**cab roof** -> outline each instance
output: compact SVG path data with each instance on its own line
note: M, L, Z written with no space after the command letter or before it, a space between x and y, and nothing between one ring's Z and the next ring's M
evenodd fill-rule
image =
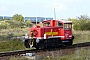
M57 20L63 23L72 23L72 21L64 20Z
M57 20L53 20L55 21L59 21L63 23L72 23L72 21L64 20L59 19ZM44 20L46 21L42 21L45 22L52 21L50 20Z

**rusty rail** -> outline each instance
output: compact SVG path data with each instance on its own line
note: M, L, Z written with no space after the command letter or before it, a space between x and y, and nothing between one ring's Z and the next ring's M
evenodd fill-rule
M31 53L41 52L51 50L56 50L55 48L51 48L51 49L37 50L36 49L30 50L24 50L18 51L6 52L2 52L0 53L0 57L7 56L20 55L20 54ZM79 47L77 48L82 47L90 46L90 42L86 42L84 43L73 44L72 46L59 47L59 48L56 49L65 49L75 48Z

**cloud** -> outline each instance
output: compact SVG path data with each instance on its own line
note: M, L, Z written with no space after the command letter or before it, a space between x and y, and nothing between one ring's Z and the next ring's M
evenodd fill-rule
M1 6L0 10L3 11L5 11L10 10L5 6Z

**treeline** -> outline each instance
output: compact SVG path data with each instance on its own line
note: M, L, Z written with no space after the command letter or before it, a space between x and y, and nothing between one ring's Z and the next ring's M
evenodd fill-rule
M3 20L5 21L0 21L0 29L8 29L12 28L10 29L15 28L20 28L31 27L32 25L31 21L29 20L25 22L21 22L13 20Z
M69 18L68 20L72 21L73 23L73 28L74 30L78 30L83 31L90 30L90 18L86 15L82 15L74 19Z
M12 20L5 19L1 20L0 21L0 29L6 29L13 28L17 28L30 27L32 26L32 23L30 19L29 19L25 22L24 23L24 18L21 14L19 15L20 14L16 14L12 16Z

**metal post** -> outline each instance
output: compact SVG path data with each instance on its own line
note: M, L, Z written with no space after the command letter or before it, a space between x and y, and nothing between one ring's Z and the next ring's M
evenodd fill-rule
M56 9L55 8L60 5L56 5L54 8L54 19L56 19Z
M36 8L36 26L37 24L37 6Z
M46 5L45 7L45 21L46 19Z
M54 19L56 19L56 15L55 8L54 6Z

